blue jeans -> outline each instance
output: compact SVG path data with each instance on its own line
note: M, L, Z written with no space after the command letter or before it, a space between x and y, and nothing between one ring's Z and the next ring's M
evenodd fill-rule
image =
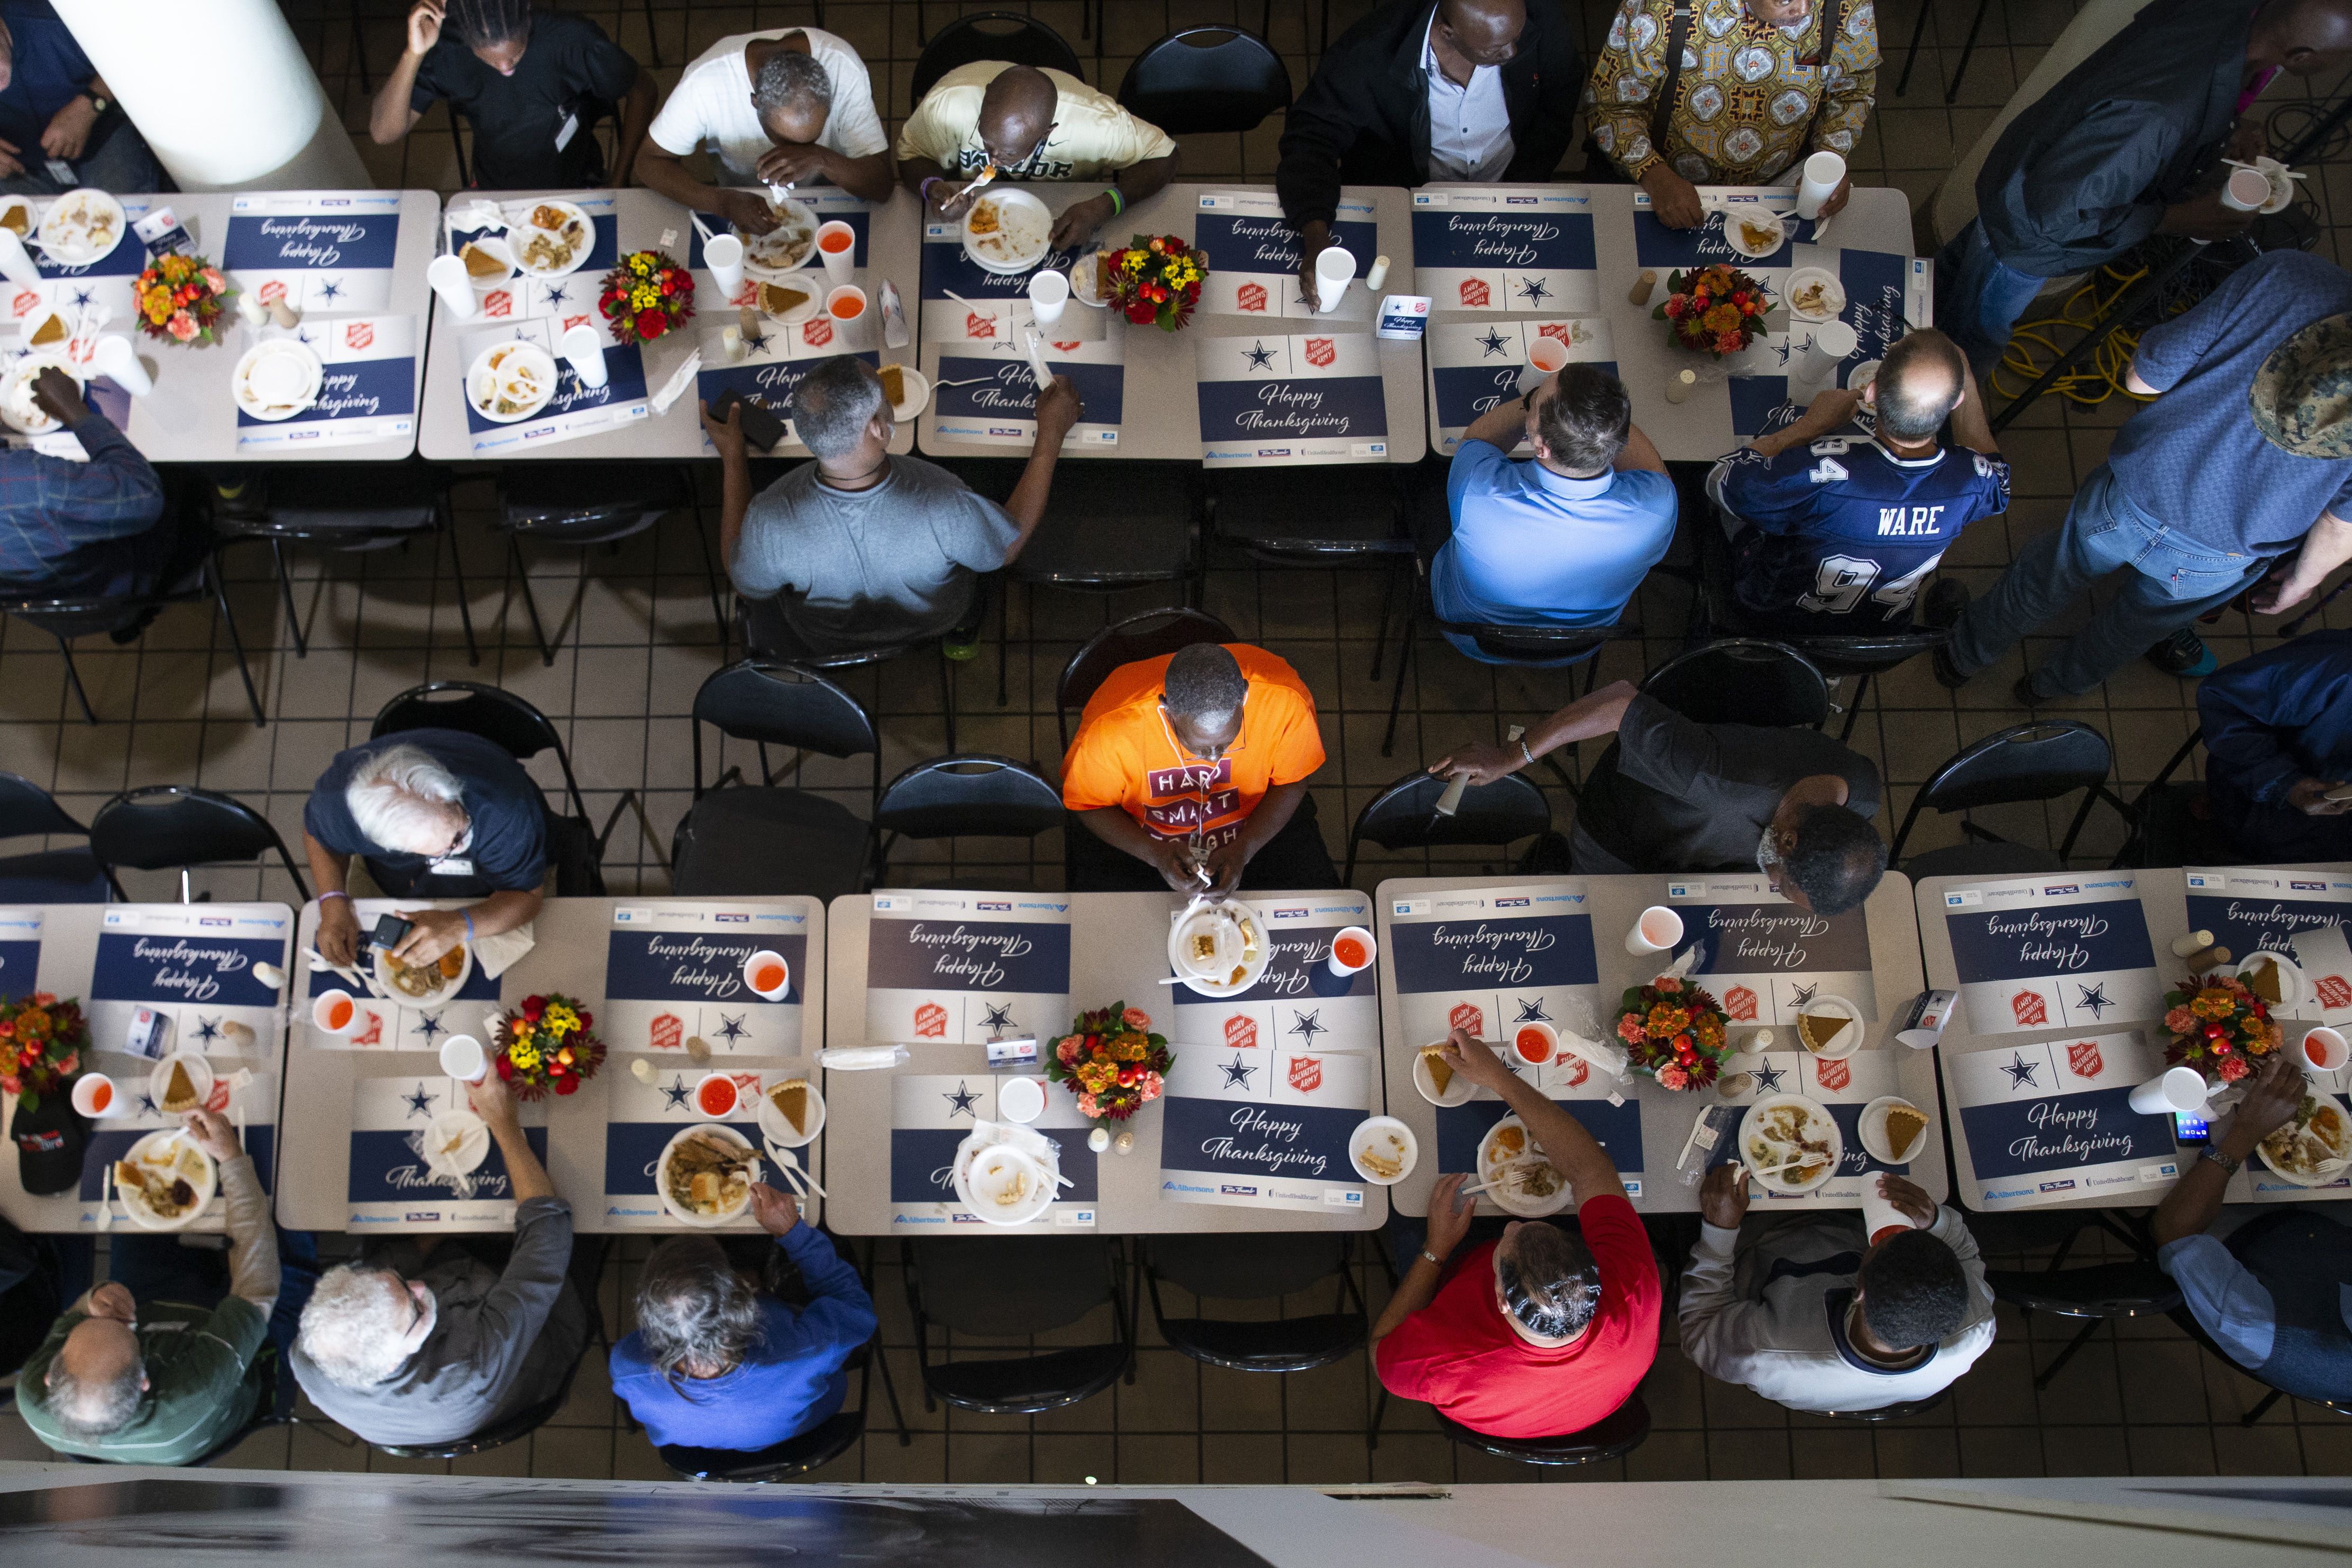
M119 195L156 193L163 180L159 166L147 144L124 113L115 109L96 126L80 159L73 161L77 186L101 189ZM37 141L17 152L22 172L0 179L0 193L56 196L69 188L50 177L45 155Z
M2208 610L2227 602L2263 574L2268 558L2214 551L2167 527L2130 500L2103 463L2080 487L2062 528L2030 539L1989 594L1970 605L1955 628L1948 653L1953 664L1964 676L1982 671L2030 631L2050 621L2099 578L2129 568L2108 603L2031 678L2040 696L2080 695Z
M1996 256L1979 222L1973 220L1937 255L1937 327L1952 338L1964 352L1980 382L2000 361L2018 320L2047 281L2005 266Z

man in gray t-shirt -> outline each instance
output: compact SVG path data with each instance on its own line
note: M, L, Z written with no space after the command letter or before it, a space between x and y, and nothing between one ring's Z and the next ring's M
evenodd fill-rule
M1017 556L1042 519L1059 444L1084 411L1070 381L1058 377L1037 399L1038 436L1029 462L1008 502L1000 507L933 464L887 452L896 424L876 371L846 355L825 360L797 384L791 410L796 434L815 457L753 497L740 419L703 421L722 460L722 549L733 584L746 604L755 652L762 651L760 622L779 612L794 637L822 653L852 651L940 634L960 625L971 604L976 574L998 570Z

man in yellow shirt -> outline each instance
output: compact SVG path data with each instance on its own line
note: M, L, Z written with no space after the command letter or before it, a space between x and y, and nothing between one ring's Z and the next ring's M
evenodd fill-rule
M1000 179L1068 182L1109 181L1099 194L1072 204L1056 221L1050 238L1057 250L1082 243L1103 225L1161 189L1176 172L1177 149L1172 138L1066 72L983 60L948 72L924 96L902 129L896 149L902 181L934 217L959 217L970 203L956 194L992 163Z

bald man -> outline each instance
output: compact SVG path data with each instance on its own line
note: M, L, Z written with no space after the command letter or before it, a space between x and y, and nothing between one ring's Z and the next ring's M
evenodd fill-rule
M983 60L942 75L908 119L896 147L901 178L934 218L959 218L973 198L959 194L992 164L1000 180L1103 183L1099 193L1069 204L1056 219L1050 238L1058 251L1082 245L1102 225L1162 189L1177 171L1177 145L1165 132L1133 115L1113 99L1064 72Z
M1555 0L1392 0L1351 27L1326 52L1312 79L1286 115L1276 182L1286 216L1301 235L1301 279L1312 292L1314 256L1332 242L1330 228L1343 184L1412 187L1433 181L1540 182L1554 173L1572 137L1579 62L1573 29Z
M2332 78L2352 65L2352 0L2156 0L2009 125L1988 157L1975 184L1979 214L1938 255L1937 324L1959 343L1981 379L1998 363L2019 319L2049 280L2093 270L2158 233L2210 241L2243 232L2254 216L2221 204L2222 154L2250 161L2263 150L2263 126L2248 110L2278 75Z

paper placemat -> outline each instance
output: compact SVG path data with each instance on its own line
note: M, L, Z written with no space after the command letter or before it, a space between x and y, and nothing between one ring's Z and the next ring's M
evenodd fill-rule
M1550 340L1565 347L1570 362L1594 363L1612 376L1619 374L1611 323L1602 319L1539 320L1440 321L1427 328L1424 338L1432 375L1440 451L1454 451L1469 424L1507 400L1519 400L1518 382L1535 340Z
M294 329L246 329L238 340L239 353L257 341L289 338L308 344L319 356L325 369L317 400L308 408L281 421L263 421L237 408L237 450L252 451L382 440L413 434L416 423L417 319L405 316L379 316L303 322ZM226 361L232 374L236 360Z
M1379 999L1375 967L1369 966L1351 976L1336 976L1328 965L1333 939L1348 926L1370 927L1370 901L1358 894L1323 894L1254 902L1271 947L1267 967L1256 983L1238 995L1222 999L1202 995L1186 983L1167 988L1173 1002L1167 1037L1178 1050L1221 1047L1260 1054L1250 1059L1263 1061L1277 1047L1307 1051L1380 1051Z
M1068 1089L1042 1081L1047 1107L1032 1127L1057 1145L1059 1173L1071 1182L1040 1218L1017 1228L991 1226L971 1214L955 1194L952 1173L957 1150L981 1121L995 1121L999 1076L981 1072L965 1074L908 1074L893 1079L890 1145L890 1210L893 1229L965 1228L974 1233L1005 1230L1032 1233L1095 1224L1098 1188L1098 1157L1087 1143L1094 1124L1079 1114Z
M1363 1207L1368 1186L1353 1168L1349 1135L1376 1107L1375 1061L1369 1054L1283 1050L1180 1049L1166 1080L1160 1160L1163 1201L1308 1211Z
M1361 326L1369 323L1377 302L1362 283L1379 251L1373 208L1370 203L1341 200L1330 226L1333 240L1355 259L1354 283L1331 312L1322 313L1306 298L1298 275L1302 251L1297 231L1283 218L1279 198L1271 192L1223 191L1202 193L1194 224L1194 246L1207 256L1210 268L1195 308L1196 314L1286 319Z
M1759 875L1669 883L1666 902L1685 921L1685 936L1671 953L1655 956L1660 969L1696 945L1702 952L1690 975L1722 1001L1727 1018L1736 1024L1793 1025L1800 1014L1821 996L1839 997L1853 1004L1865 1026L1877 1019L1866 915L1861 906L1829 918L1795 908Z
M2139 1114L2127 1104L2133 1087L2164 1069L2163 1054L2138 1030L1990 1049L1947 1059L1946 1072L1979 1190L1972 1207L1999 1210L2100 1197L2140 1205L2153 1200L2182 1170L2171 1116Z
M280 992L257 979L252 967L261 962L285 968L292 925L284 915L225 905L111 907L104 913L84 1007L94 1048L121 1051L136 1012L147 1007L172 1017L174 1026L164 1048L275 1059L281 1029ZM240 1051L226 1026L234 1023L252 1031L255 1043Z
M1587 885L1580 879L1533 886L1511 886L1423 894L1392 900L1387 958L1398 994L1406 1050L1443 1040L1456 1027L1492 1043L1523 1022L1579 1026L1601 1010Z
M264 304L282 298L306 313L382 313L389 309L400 222L400 193L243 193L234 197L220 263L238 288L254 290Z
M1479 192L1416 191L1412 194L1415 285L1438 311L1523 312L1549 315L1587 315L1599 309L1598 265L1590 193L1515 191L1508 187Z
M426 1075L355 1080L347 1172L348 1226L353 1230L391 1226L404 1230L511 1228L516 1205L505 1160L493 1138L483 1164L461 1181L432 1171L422 1154L425 1130L434 1117L452 1108L466 1108L462 1088L445 1077ZM543 1166L547 1156L546 1105L542 1101L520 1107L526 1142Z
M604 999L597 1009L598 1033L612 1051L682 1052L688 1040L699 1038L717 1055L797 1056L802 1051L809 936L807 916L797 911L710 904L615 907L607 944ZM773 1001L751 990L743 974L746 960L761 950L783 956L790 973L785 994Z
M965 344L965 352L942 356L937 362L932 408L939 435L958 440L1025 447L1035 442L1037 428L1034 415L1038 389L1024 344L1012 338ZM1115 448L1124 415L1124 333L1090 340L1077 337L1051 339L1041 344L1049 374L1070 378L1084 407L1084 417L1072 429L1065 443Z
M867 1040L873 1043L983 1043L991 1040L1027 1037L1045 1039L1066 1030L1071 1018L1069 904L1066 897L1013 894L886 891L874 893L867 961Z
M1386 396L1374 340L1367 333L1202 339L1196 340L1197 394L1205 466L1216 467L1271 462L1297 465L1360 462L1387 456Z
M2025 878L1946 888L1942 902L1963 1004L1971 1033L1981 1036L2063 1030L2088 1030L2160 1019L2165 978L2158 968L2135 876L2106 874L2085 877Z

